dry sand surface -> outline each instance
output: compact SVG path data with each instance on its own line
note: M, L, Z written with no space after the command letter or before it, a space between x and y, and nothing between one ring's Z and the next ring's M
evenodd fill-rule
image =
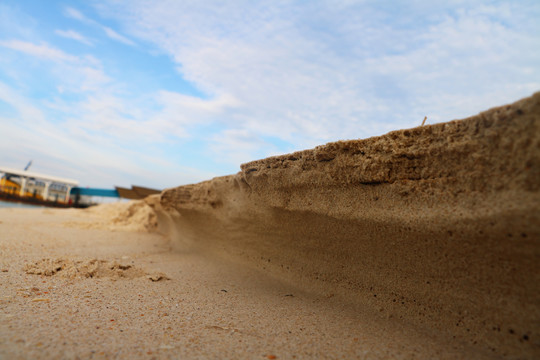
M403 358L480 359L485 358L540 359L540 93L514 104L493 109L464 120L392 132L378 138L332 143L307 151L245 163L238 174L171 189L143 201L105 205L86 210L0 209L0 359L104 358L223 358L234 359L351 358L372 359Z
M35 210L1 209L1 239L0 344L0 359L116 358L129 359L171 358L175 359L218 358L222 359L317 358L384 358L417 354L440 355L441 348L431 336L412 329L403 332L400 326L343 302L330 294L313 294L269 276L263 271L235 264L211 255L191 250L171 251L171 244L164 236L145 232L125 231L128 221L121 225L122 230L115 230L115 224L103 222L103 217L76 210ZM114 214L114 206L101 206L104 213Z

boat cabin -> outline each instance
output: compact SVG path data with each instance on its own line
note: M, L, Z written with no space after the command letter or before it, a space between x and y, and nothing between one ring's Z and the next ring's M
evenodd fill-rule
M79 182L75 180L15 169L0 167L0 194L14 198L34 199L38 201L59 203L67 205L71 203L70 193L72 188L78 186Z

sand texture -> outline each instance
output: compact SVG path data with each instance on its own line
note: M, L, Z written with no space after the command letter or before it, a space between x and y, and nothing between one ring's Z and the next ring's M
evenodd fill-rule
M308 150L244 164L238 174L167 190L143 201L105 205L86 210L0 210L0 358L145 358L310 359L315 358L416 359L531 359L540 358L540 93L511 105L492 109L467 119L397 131L365 140L340 141Z
M439 339L460 341L493 355L516 357L540 357L540 93L511 105L495 108L468 119L398 131L365 140L342 141L299 152L244 164L240 173L195 185L170 189L162 194L161 204L172 219L181 245L208 248L307 289L332 292L364 310L368 309L408 326L424 329Z

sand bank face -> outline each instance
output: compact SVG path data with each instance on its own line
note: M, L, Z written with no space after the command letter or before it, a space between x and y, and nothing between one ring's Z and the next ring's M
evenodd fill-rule
M539 93L514 104L490 110L468 119L392 132L384 136L363 140L332 143L314 149L244 164L240 173L198 184L167 190L161 196L162 218L169 217L178 249L205 249L271 274L312 292L336 294L356 308L378 313L403 325L424 329L442 341L467 343L482 353L512 357L540 357L540 97Z

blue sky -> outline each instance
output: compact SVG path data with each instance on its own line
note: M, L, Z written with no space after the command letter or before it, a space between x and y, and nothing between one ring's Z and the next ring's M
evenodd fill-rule
M84 1L0 0L0 166L23 168L31 158L33 171L78 179L82 186L104 187L138 185L165 188L238 172L240 163L308 148L335 140L364 138L419 125L427 115L429 124L463 118L494 106L512 102L540 90L540 3L536 1L352 1L260 1L96 0Z

